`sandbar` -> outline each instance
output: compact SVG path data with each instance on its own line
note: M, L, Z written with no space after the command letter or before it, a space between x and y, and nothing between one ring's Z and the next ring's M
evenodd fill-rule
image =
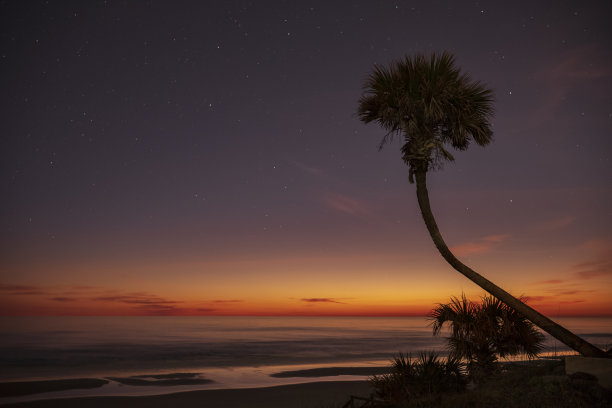
M270 375L271 377L280 378L305 377L324 377L346 375L371 376L391 373L391 367L321 367L317 368L292 371L284 371L276 373Z

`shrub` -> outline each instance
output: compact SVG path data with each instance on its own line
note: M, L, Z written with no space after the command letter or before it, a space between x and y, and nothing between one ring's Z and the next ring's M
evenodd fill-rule
M464 389L466 384L466 379L463 366L458 359L451 357L445 360L440 359L436 352L421 352L416 360L412 361L410 356L400 353L392 360L392 373L372 377L370 381L375 391L377 397L391 403L396 403L439 393L460 391Z

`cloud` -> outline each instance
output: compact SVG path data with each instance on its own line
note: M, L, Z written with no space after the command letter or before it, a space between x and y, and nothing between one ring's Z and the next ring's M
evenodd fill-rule
M152 304L140 304L134 308L149 314L154 315L166 315L173 314L171 315L180 314L183 310L182 308L178 308L174 306L165 304L156 304L150 303Z
M563 301L557 302L560 304L572 304L583 303L586 301L582 299L576 299L578 300L573 300Z
M546 65L537 75L538 80L545 84L548 92L545 100L541 101L539 109L535 110L532 115L532 120L539 121L547 120L561 104L562 105L572 91L579 88L589 89L594 93L605 92L598 81L612 74L610 67L610 53L601 47L589 45L570 50L563 55L558 60Z
M48 288L31 285L22 285L0 284L0 296L15 295L32 295L43 296L48 301L60 303L67 303L83 301L85 300L126 305L130 309L138 314L157 315L182 315L188 313L193 313L195 309L188 309L180 306L185 302L165 298L146 292L139 292L123 293L116 291L103 290L99 287L74 285L64 287L69 290L62 290L62 287L56 287ZM219 302L239 302L239 300L219 300ZM73 303L72 307L76 307Z
M182 314L180 313L185 310L176 306L176 305L184 302L165 299L148 293L131 293L131 294L96 297L91 300L97 301L114 303L115 302L131 305L134 309L142 311L148 314L155 315Z
M164 304L168 305L171 304L182 303L179 301L165 300L165 299L153 296L150 297L141 295L119 295L115 296L107 296L92 298L96 301L115 302L119 302L129 304Z
M319 168L308 166L300 162L294 160L290 162L297 167L301 171L309 174L316 177L321 178L325 176L325 172Z
M579 293L583 293L586 291L582 290L567 290L565 291L560 291L555 294L560 295L574 295Z
M556 305L559 304L568 304L581 303L586 301L583 299L577 299L559 300L567 296L571 297L575 297L575 295L579 295L584 296L590 293L596 292L593 290L569 289L562 287L561 288L557 287L557 288L546 289L545 291L548 295L529 296L525 296L522 298L524 302L528 303L533 302L539 303L540 302L545 302Z
M612 277L612 258L603 252L610 249L603 242L595 241L590 241L580 246L585 245L604 256L600 258L596 258L592 260L575 264L569 267L569 272L564 279L553 279L534 282L537 285L563 285L564 288L555 287L546 291L560 295L569 295L581 292L593 292L589 291L570 289L565 289L575 287L576 283L580 281L588 280L600 277Z
M346 303L340 301L333 298L303 298L299 300L307 303L329 303L344 304Z
M586 46L572 49L567 52L557 64L551 65L552 69L549 68L547 78L557 89L560 87L567 87L588 81L592 81L609 76L612 73L608 64L609 53L597 46L588 45Z
M597 255L597 257L601 257L612 258L612 241L601 239L592 239L578 245L577 248L578 251L583 251L592 253Z
M542 284L546 285L553 284L559 284L567 282L565 280L557 279L550 279L552 280L547 280L535 282L535 284Z
M523 296L522 299L524 303L529 303L533 301L534 302L538 302L551 298L551 296Z
M176 301L166 300L159 298L148 298L144 299L125 299L121 301L128 304L154 305L169 305L173 304L182 303L181 301Z
M450 248L453 253L457 256L464 256L477 255L487 253L494 249L496 245L502 242L510 236L506 234L497 234L484 237L480 239L468 242L454 246Z
M551 231L556 231L564 229L570 225L575 221L576 217L572 216L564 216L556 218L540 222L535 227L536 230L548 232Z
M156 315L180 315L207 314L219 311L219 309L212 307L190 308L182 306L186 303L181 301L164 298L147 292L129 293L95 297L91 300L103 302L118 303L129 305L131 309L139 314ZM238 303L244 301L237 299L218 299L209 302L217 304Z
M594 278L602 276L612 275L612 262L607 260L600 260L596 261L591 261L578 264L572 266L573 273L575 277L585 280Z
M544 289L545 293L550 293L551 295L556 297L561 296L569 296L578 294L582 294L595 292L595 289L574 289L577 284L573 283L563 286L565 287L556 287Z
M346 195L338 193L328 193L324 195L323 200L327 207L335 211L360 218L366 218L371 216L372 212L366 204L356 198Z

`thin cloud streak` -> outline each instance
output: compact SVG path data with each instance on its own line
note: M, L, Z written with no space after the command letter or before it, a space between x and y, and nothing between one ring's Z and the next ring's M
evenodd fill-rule
M546 232L563 230L574 223L577 217L571 216L564 216L558 218L552 219L545 221L543 221L537 224L534 229L537 231L544 231Z
M549 299L552 297L550 296L524 296L522 299L524 303L538 302Z
M328 303L343 304L347 304L345 303L333 298L303 298L299 300L307 303Z
M181 301L177 301L169 300L150 295L136 294L129 295L106 296L98 297L91 299L95 301L110 302L117 302L129 304L147 304L168 305L182 303Z
M311 175L318 178L322 178L326 176L326 173L321 169L315 167L309 166L306 165L300 162L294 160L294 161L289 162L292 164L297 167L301 171Z
M487 236L477 240L468 242L462 244L456 245L450 248L452 252L459 256L463 256L478 255L490 252L494 249L496 245L502 242L507 239L511 235L505 234L497 234L493 235Z
M363 201L347 195L338 193L328 193L323 196L323 201L327 207L335 211L359 218L370 218L373 214L370 208Z
M594 92L602 92L599 86L599 80L611 76L609 52L600 46L588 45L570 50L560 57L557 61L538 73L537 77L548 87L546 98L541 101L539 109L535 110L531 117L531 122L538 123L550 120L559 106L566 102L568 94L575 88L579 87L583 88L588 87Z
M566 283L566 280L556 279L550 279L552 280L547 280L535 282L534 284L541 285L562 284L561 283Z
M601 260L597 261L591 261L571 266L574 271L574 276L582 280L586 280L602 276L612 275L612 262L607 260Z

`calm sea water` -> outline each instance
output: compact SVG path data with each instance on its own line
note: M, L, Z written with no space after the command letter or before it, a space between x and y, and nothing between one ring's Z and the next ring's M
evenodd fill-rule
M101 376L130 372L191 370L214 367L231 367L331 363L387 360L399 350L418 350L442 347L442 340L432 336L426 318L261 317L11 317L0 319L0 366L5 367L0 373L0 379L22 379L60 377Z
M415 354L423 350L444 350L444 337L433 337L427 319L418 317L386 318L340 317L0 317L0 380L18 380L52 378L99 377L118 375L195 371L204 372L219 368L287 366L347 365L383 364L399 351ZM612 343L612 318L558 318L558 322L600 347L610 347ZM546 346L551 353L568 350L550 338Z

